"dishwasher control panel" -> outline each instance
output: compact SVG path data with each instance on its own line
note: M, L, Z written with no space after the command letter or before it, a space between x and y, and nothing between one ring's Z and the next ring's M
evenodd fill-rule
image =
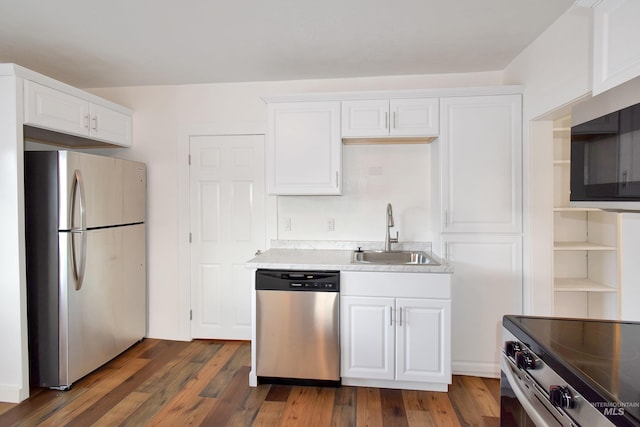
M293 291L310 291L339 292L340 279L340 275L339 271L307 271L275 270L259 269L256 273L256 290Z

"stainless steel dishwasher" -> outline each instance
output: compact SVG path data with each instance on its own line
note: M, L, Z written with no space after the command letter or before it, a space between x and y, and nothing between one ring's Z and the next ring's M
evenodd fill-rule
M335 385L340 384L339 295L339 281L340 275L338 271L309 271L265 270L261 269L256 271L256 367L258 380L263 383L283 382L288 383L309 383Z

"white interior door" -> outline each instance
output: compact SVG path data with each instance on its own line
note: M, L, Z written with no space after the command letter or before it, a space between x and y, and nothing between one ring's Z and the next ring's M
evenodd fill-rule
M250 270L245 267L245 262L253 257L257 250L263 250L265 245L264 137L260 135L234 135L230 136L194 136L190 138L191 165L190 170L191 276L192 338L238 339L247 340L251 338L251 283Z

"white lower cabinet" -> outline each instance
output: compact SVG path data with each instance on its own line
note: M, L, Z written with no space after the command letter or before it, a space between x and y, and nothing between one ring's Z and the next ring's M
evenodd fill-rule
M449 280L449 274L388 273L348 272L341 275L341 368L343 384L379 387L442 391L446 391L451 381L450 354L450 330L451 306ZM436 288L432 298L425 298L429 293L429 288ZM409 297L412 293L418 297Z

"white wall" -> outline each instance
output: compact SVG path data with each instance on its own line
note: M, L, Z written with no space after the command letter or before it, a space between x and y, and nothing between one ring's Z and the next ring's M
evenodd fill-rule
M537 136L549 133L548 124L540 124L544 127L534 126L535 121L543 116L552 117L553 113L589 94L591 86L592 16L591 8L572 7L516 58L504 71L505 84L521 84L525 86L523 101L523 130L524 158L530 161L523 165L525 179L524 209L525 215L525 234L530 236L530 245L525 247L524 269L525 273L524 300L524 313L547 315L552 313L552 235L552 179L553 175L552 152L549 146L551 139Z
M344 145L343 150L343 195L337 196L278 197L278 238L289 240L336 240L359 241L383 241L386 233L386 204L392 203L395 227L391 233L399 232L400 241L433 241L431 222L431 200L430 196L431 180L431 146L423 144L387 145ZM335 231L328 231L327 223L329 218L335 219ZM291 231L284 230L284 219L290 219Z
M111 154L148 162L148 226L149 336L170 339L190 339L184 320L188 313L183 312L185 277L181 273L179 248L183 247L186 236L178 232L185 226L180 223L186 198L179 193L181 171L186 160L177 155L185 151L186 136L198 129L214 128L240 133L244 127L253 129L260 122L266 130L266 107L260 95L332 91L422 89L429 88L493 86L502 84L502 72L345 79L147 87L111 88L90 90L96 94L134 109L134 145L132 149L110 150ZM336 204L328 199L319 198L312 203L306 198L279 200L279 209L294 218L313 218L307 225L294 228L297 240L332 235L320 231L323 217L317 217L317 206L327 207L336 220L336 240L354 237L379 240L384 237L380 219L384 214L384 204L391 201L398 211L398 227L402 239L420 240L428 238L428 218L422 229L416 217L429 209L428 180L422 189L414 184L410 190L419 192L418 203L410 202L417 195L408 193L400 194L410 171L419 179L423 179L430 158L428 146L416 146L405 150L399 149L393 163L404 162L408 165L424 161L425 167L400 171L394 166L383 165L385 173L392 174L399 187L380 190L380 199L373 202L371 211L360 207L357 197L349 190L346 200ZM351 147L347 150L347 167L360 161L350 161L352 148L356 157L369 159L364 164L382 163L375 158L385 154L362 147ZM356 220L371 225L377 231L371 232L356 228L350 229ZM356 204L359 208L355 215L350 210ZM369 177L369 184L374 185L375 178Z

